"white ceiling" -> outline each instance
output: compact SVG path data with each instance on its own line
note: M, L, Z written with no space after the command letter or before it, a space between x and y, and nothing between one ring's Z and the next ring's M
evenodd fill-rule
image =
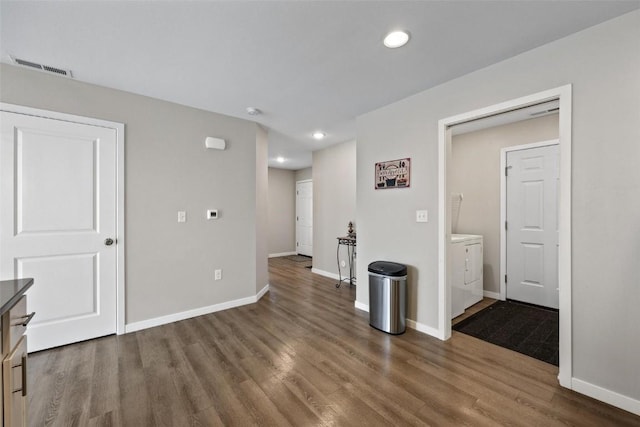
M75 79L259 122L268 129L270 166L293 169L311 166L311 151L355 138L355 117L449 80L565 36L640 7L640 0L628 1L210 1L88 1L84 2L50 1L0 1L0 53L2 62L10 62L8 55L71 70ZM392 50L381 45L385 33L398 28L409 30L412 38L407 46ZM314 130L326 131L327 137L322 143L310 138ZM248 116L245 110L251 105L265 112L260 116ZM287 160L281 165L274 160L281 155Z

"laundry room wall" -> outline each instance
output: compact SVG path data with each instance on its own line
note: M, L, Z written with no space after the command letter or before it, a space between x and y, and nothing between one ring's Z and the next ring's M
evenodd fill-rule
M559 125L558 113L454 136L452 138L452 153L449 168L449 179L447 183L451 193L463 193L463 200L461 204L456 234L477 234L483 236L484 251L483 280L484 290L495 295L500 292L500 180L501 176L500 161L502 148L554 139L558 138Z

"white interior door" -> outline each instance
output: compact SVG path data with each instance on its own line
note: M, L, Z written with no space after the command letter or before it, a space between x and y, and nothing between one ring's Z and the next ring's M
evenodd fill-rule
M507 298L553 308L559 308L558 277L558 187L559 181L558 144L541 147L507 152L506 207L507 228L506 249Z
M296 182L296 253L303 255L312 256L313 252L313 185L311 181Z
M116 199L117 146L115 129L6 112L2 112L0 152L0 279L33 277L36 283L27 293L28 310L37 312L28 329L30 352L115 333L116 329ZM114 239L111 245L107 239Z

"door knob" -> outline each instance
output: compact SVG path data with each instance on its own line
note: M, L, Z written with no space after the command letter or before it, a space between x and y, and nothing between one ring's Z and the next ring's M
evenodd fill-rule
M107 246L111 246L114 242L115 241L111 238L107 238L106 240L105 238L104 244Z

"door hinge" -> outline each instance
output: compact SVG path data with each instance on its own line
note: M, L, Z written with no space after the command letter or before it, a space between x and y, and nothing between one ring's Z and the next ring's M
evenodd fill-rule
M505 230L508 230L508 223L509 222L505 221Z
M504 169L505 176L508 176L508 170L513 166L505 166L505 171Z
M299 245L299 242L296 242L296 247L300 246Z
M508 280L507 281L507 276L505 273L504 281L505 279L505 284L506 284Z
M300 220L299 219L298 215L297 217L296 215L296 221Z

